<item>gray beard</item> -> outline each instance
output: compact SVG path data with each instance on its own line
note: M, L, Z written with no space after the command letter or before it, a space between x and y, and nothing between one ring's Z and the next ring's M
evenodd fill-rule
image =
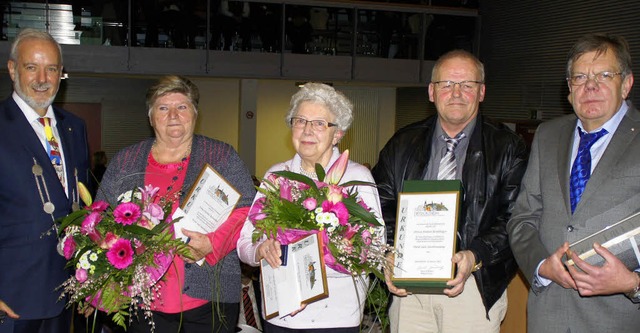
M20 98L32 108L35 110L43 109L47 109L53 102L57 93L57 90L50 98L43 102L38 102L34 99L22 91L19 83L20 79L17 68L15 70L15 80L13 86L14 90Z
M29 106L35 110L43 109L47 109L53 102L55 98L55 95L50 98L47 100L42 102L38 102L34 99L33 98L28 96L21 90L17 84L13 86L15 91L16 91L17 95L21 97L22 100L26 102Z

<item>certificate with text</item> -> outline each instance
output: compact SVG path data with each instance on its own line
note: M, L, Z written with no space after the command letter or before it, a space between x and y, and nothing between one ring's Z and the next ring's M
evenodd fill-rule
M175 223L175 230L176 238L180 238L186 241L186 236L182 235L181 228L206 234L215 231L220 225L226 221L238 202L241 196L239 192L209 164L205 164L195 182L192 186L181 207L174 213L174 218L179 217L183 217Z
M399 194L398 203L398 210L394 245L397 251L394 267L392 280L396 286L418 293L440 293L447 287L446 282L455 276L455 265L450 261L456 251L457 229L460 207L460 200L461 192L456 185L459 181L452 183L440 183L443 181L423 181L426 189L432 191L426 192L405 192ZM450 191L448 185L453 185Z
M283 317L300 308L303 303L307 304L328 297L328 287L322 247L322 239L316 234L312 234L298 241L285 246L282 258L282 265L274 269L263 258L260 263L261 271L261 282L265 316L267 320L277 316Z

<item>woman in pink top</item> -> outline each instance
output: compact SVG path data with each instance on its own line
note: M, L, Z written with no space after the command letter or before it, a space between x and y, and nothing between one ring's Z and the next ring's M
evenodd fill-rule
M98 191L98 198L114 203L119 195L134 188L149 185L160 188L159 196L173 200L173 211L179 206L204 165L208 163L238 191L243 195L229 218L214 232L207 234L185 230L181 230L190 239L189 243L192 259L176 256L159 283L160 293L152 305L155 333L172 332L217 332L234 332L239 311L240 291L240 269L235 249L237 239L255 192L250 173L234 149L226 143L194 134L199 96L198 88L188 79L177 76L166 76L149 89L146 99L150 122L156 136L126 148L116 154L109 165ZM151 327L140 311L132 320L128 332L149 332ZM201 259L205 259L203 266L193 263Z

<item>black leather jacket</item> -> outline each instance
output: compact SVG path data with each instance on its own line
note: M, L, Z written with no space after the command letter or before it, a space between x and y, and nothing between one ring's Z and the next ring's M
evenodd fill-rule
M470 139L463 168L462 180L464 191L462 212L458 228L458 250L469 250L474 253L477 261L482 261L483 267L474 274L487 313L502 294L517 271L517 265L510 248L506 228L527 164L528 153L523 139L505 126L491 121L485 117L479 116ZM377 184L389 241L393 243L394 239L398 192L402 189L404 180L424 179L430 154L432 140L437 116L433 116L422 121L409 125L395 133L380 153L378 162L372 172Z

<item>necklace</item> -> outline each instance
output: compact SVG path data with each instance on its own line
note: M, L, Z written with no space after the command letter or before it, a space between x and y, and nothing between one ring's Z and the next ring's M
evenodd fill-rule
M302 160L300 163L299 169L301 174L312 179L318 180L317 179L317 174L314 172L309 172L304 169L302 165Z

